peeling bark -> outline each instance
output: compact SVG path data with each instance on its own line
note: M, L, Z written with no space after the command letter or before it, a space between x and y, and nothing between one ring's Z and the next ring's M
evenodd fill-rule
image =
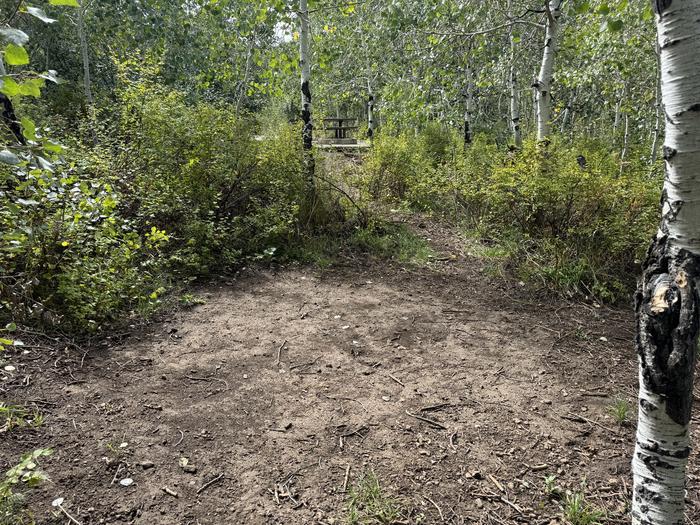
M693 396L693 377L697 351L700 299L698 288L700 276L700 182L697 178L697 167L700 163L700 109L700 58L696 50L700 40L700 0L657 0L652 3L656 14L660 54L661 92L666 115L666 137L663 149L666 173L662 199L662 222L649 251L636 297L637 331L636 346L639 359L639 417L635 451L632 463L634 482L632 509L632 525L683 525L684 519L685 478L689 447L689 429Z
M558 49L559 21L561 14L561 8L562 0L549 0L546 9L547 13L546 32L543 56L538 77L534 85L536 92L537 122L537 140L542 142L547 140L551 132L551 87L556 55Z
M509 32L510 52L511 52L510 61L509 83L510 91L510 125L513 136L514 145L518 149L522 147L522 139L520 123L520 103L518 89L516 67L516 42L513 30L513 24L511 24ZM508 11L509 17L512 17L511 8L512 10L512 0L508 0Z
M464 144L467 146L472 143L472 128L474 105L474 90L473 73L471 68L468 64L465 71L466 79L466 87L465 96L466 100L465 104L464 123Z
M367 109L368 127L368 131L367 133L370 140L374 139L375 130L376 126L374 114L375 106L375 98L370 89L368 100Z
M300 54L301 76L301 116L303 124L302 135L304 154L304 158L308 185L312 193L315 185L314 179L315 165L312 148L313 142L312 99L310 84L311 69L310 68L310 24L308 4L308 0L300 0L300 8L299 12L300 22Z

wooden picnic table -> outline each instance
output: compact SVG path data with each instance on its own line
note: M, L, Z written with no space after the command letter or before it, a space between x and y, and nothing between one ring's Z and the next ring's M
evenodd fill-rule
M356 118L342 117L336 117L332 118L323 118L324 126L324 130L333 131L334 133L334 138L339 139L347 139L348 131L353 131L358 129Z

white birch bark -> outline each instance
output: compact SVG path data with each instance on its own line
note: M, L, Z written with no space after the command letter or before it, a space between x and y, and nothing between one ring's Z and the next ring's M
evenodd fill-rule
M302 134L306 174L311 200L313 200L315 183L314 181L315 165L312 148L313 142L312 101L310 82L311 77L310 56L310 20L307 0L299 0L300 33L299 46L300 52L301 80L301 114L303 123Z
M375 109L375 98L369 80L368 81L368 102L367 107L368 129L368 137L372 140L375 134L376 125L374 113Z
M515 148L522 148L522 140L520 124L520 105L517 80L516 65L516 43L513 31L513 25L511 24L509 36L511 53L510 62L509 82L510 88L510 121ZM510 15L511 0L509 0L509 13Z
M559 28L562 0L550 0L546 7L547 13L546 32L543 56L539 73L535 84L537 113L537 140L541 142L547 140L551 132L551 86L558 44Z
M658 44L657 45L657 72L656 79L655 102L655 124L653 132L653 138L651 152L651 165L655 164L658 157L658 145L661 132L662 101L661 98L661 80L658 53L659 55Z
M685 473L689 450L689 431L693 394L693 373L696 359L698 327L698 286L700 279L700 55L700 0L657 0L653 3L656 14L661 72L661 88L666 117L666 134L664 148L666 174L662 197L662 221L649 253L636 299L637 317L637 346L640 368L639 417L634 457L632 463L634 486L632 508L632 525L682 525L684 520Z
M465 97L466 99L464 117L464 144L468 145L472 143L472 133L474 104L474 87L473 72L470 65L468 63L465 70L466 80L466 90Z
M310 66L310 24L308 4L308 0L300 0L299 4L300 30L300 55L301 77L301 106L303 125L302 138L303 136L304 149L310 150L312 146L313 131L312 118L312 100L310 86L311 69Z

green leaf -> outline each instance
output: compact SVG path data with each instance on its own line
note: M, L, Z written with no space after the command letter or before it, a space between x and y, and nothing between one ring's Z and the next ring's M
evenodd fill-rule
M29 36L21 30L14 28L6 27L8 28L0 28L0 36L7 41L8 41L17 45L22 45L28 42Z
M29 63L29 57L27 51L21 46L11 43L10 43L5 47L4 54L4 58L8 65L25 65Z
M27 140L32 141L36 141L36 125L32 120L25 116L21 117L21 122L23 134Z
M0 92L8 96L9 97L13 97L19 94L21 90L19 84L15 80L10 77L3 77L0 81Z
M60 153L63 151L63 147L59 144L49 141L47 141L43 143L43 149L46 151L54 153Z
M61 6L80 7L80 5L77 0L49 0L49 4L54 5Z
M19 157L10 151L6 149L1 151L0 152L0 162L11 165L16 165L20 163Z
M7 324L5 328L5 330L9 332L13 332L17 330L17 326L16 323L12 322L8 324Z
M32 96L38 99L41 95L41 87L43 87L45 83L42 78L33 78L27 80L19 85L20 94L27 96Z
M57 20L51 18L40 8L29 6L27 6L26 9L28 13L42 21L46 23L51 24Z
M609 19L607 21L607 27L609 31L616 32L622 30L624 25L622 20L618 19L615 20Z

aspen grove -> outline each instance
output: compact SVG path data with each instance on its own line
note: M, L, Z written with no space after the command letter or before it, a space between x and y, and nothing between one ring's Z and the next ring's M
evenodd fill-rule
M697 368L700 298L700 0L0 0L0 425L0 525L61 524L419 524L680 525L700 522L700 473Z

